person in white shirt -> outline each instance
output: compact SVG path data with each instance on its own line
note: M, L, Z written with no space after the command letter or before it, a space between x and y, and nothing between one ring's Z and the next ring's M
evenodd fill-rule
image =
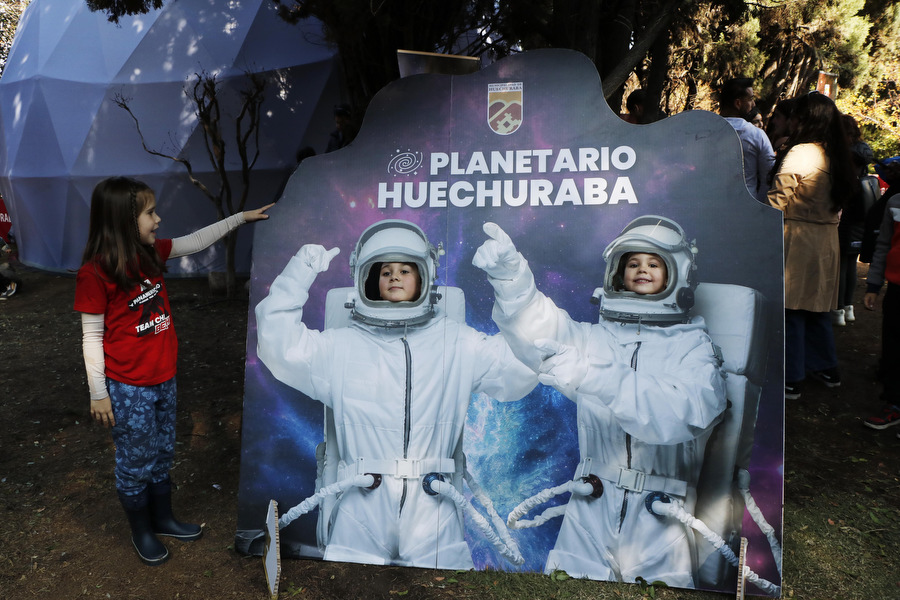
M775 154L770 140L764 131L748 121L747 117L756 106L752 78L735 78L725 82L720 92L719 101L719 114L729 122L737 133L741 141L745 181L749 191L761 203L768 204L767 193L769 189L768 176L775 163Z

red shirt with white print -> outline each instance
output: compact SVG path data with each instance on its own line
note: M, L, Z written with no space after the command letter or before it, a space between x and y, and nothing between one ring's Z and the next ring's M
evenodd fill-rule
M114 380L134 386L151 386L167 381L176 375L177 339L172 320L168 296L162 275L143 279L141 284L125 291L109 278L96 260L84 264L77 272L74 310L85 313L104 315L104 334L103 341L106 376ZM172 240L162 239L155 242L154 247L163 261L168 260L172 247Z

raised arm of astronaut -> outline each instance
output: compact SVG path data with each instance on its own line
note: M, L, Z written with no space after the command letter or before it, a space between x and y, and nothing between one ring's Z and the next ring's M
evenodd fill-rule
M651 444L676 444L694 439L717 422L725 407L724 381L717 356L710 340L701 327L682 332L670 340L671 354L664 364L669 368L637 370L626 362L606 362L582 353L578 349L548 340L538 340L536 348L547 357L539 366L541 383L551 386L578 403L597 403L610 409L619 425L636 439ZM645 328L644 335L652 334L652 328Z
M516 249L510 238L498 225L489 222L484 224L483 229L489 238L477 250L473 259L473 265L486 271L489 282L495 290L495 303L492 316L516 356L532 370L537 371L545 355L534 344L536 340L546 338L579 348L583 348L590 330L590 325L576 322L536 288L534 278L526 260Z
M258 333L257 355L278 380L312 397L328 404L330 393L328 380L314 374L329 372L321 363L332 355L329 348L331 338L308 328L301 321L304 306L309 297L308 292L318 273L326 271L332 258L340 252L339 247L328 250L318 245L304 245L272 283L268 296L257 305L256 310Z

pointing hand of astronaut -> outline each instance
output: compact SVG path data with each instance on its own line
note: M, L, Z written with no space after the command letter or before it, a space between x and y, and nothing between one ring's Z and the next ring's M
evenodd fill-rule
M323 246L315 244L306 244L300 248L296 256L305 263L310 269L316 273L321 273L327 270L331 261L336 255L340 253L340 248L336 247L327 251Z
M474 266L483 270L493 279L502 280L512 280L522 273L527 266L527 262L517 250L509 236L496 223L488 222L483 225L483 229L489 238L477 250L472 261Z
M588 362L579 349L573 346L563 344L551 339L542 338L535 341L534 345L542 358L538 371L538 378L541 383L553 387L569 398L574 400L579 386L587 374ZM485 271L493 280L512 280L521 275L527 267L527 261L517 249L508 234L496 223L488 222L482 226L488 238L477 250L473 258L473 265Z

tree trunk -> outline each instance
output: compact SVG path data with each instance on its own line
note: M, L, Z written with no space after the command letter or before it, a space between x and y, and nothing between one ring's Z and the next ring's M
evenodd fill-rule
M660 32L651 49L651 60L646 88L645 112L643 122L650 123L665 117L660 108L662 94L667 78L669 66L668 61L669 57L668 30Z
M630 74L634 69L644 58L660 34L666 31L674 16L677 8L685 0L668 0L659 10L658 14L636 40L624 58L616 64L612 70L608 73L605 79L609 87L604 86L604 93L607 97L626 82Z
M235 297L236 291L236 269L235 260L237 236L237 231L232 231L225 236L226 256L226 280L225 284L226 290L226 296L230 299Z
M608 77L613 68L624 60L628 54L634 35L634 25L636 18L637 0L623 0L618 2L614 16L606 23L600 24L600 42L598 46L597 54L593 56L594 62L601 76L601 81L604 95L612 108L617 114L621 111L625 80L615 81Z

